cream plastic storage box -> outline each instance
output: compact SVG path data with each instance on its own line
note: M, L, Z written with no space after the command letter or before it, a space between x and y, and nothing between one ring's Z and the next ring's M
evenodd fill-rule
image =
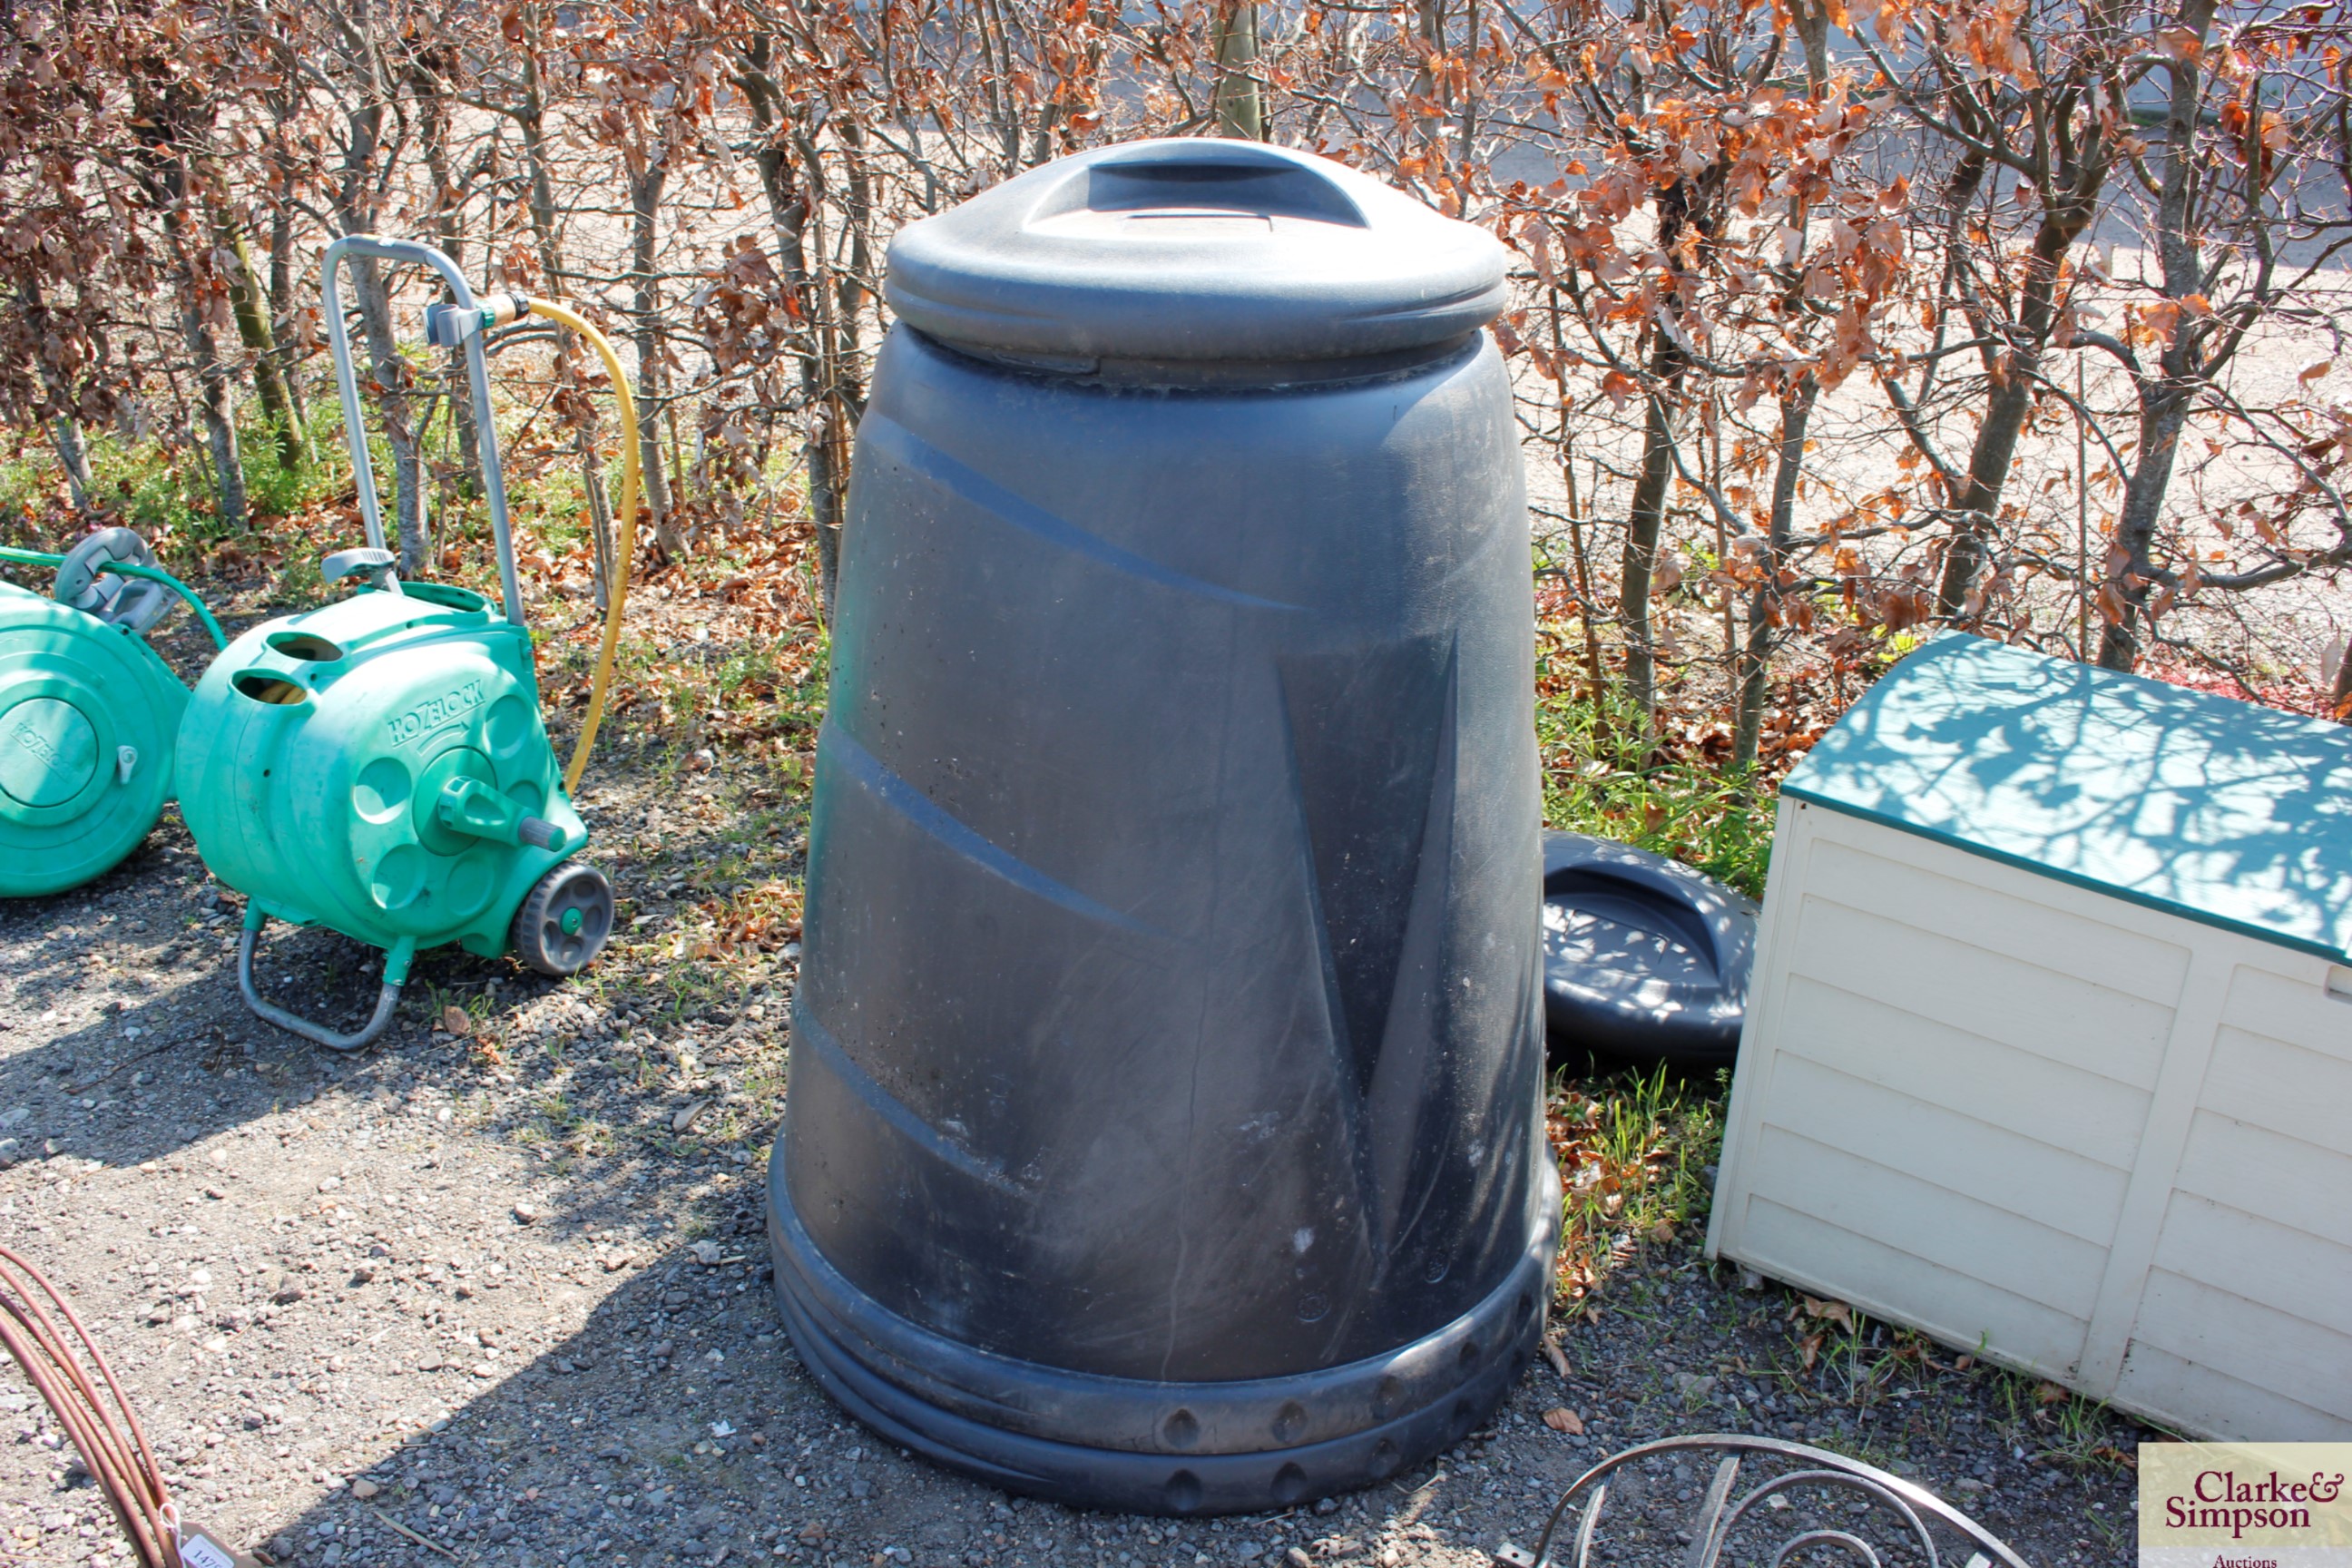
M2284 1440L2352 1436L2352 730L1949 634L1906 658L1858 703L1787 779L1707 1247L1716 1254L2199 1436Z

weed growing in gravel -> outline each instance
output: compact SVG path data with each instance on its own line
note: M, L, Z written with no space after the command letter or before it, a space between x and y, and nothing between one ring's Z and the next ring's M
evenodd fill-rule
M1645 1243L1663 1244L1704 1215L1708 1199L1705 1171L1716 1162L1722 1134L1722 1094L1689 1087L1660 1068L1647 1075L1629 1073L1571 1082L1563 1076L1556 1081L1547 1102L1547 1131L1562 1172L1565 1194L1558 1280L1568 1311L1572 1312Z
M2028 1375L2001 1372L1999 1397L2004 1438L2014 1446L2086 1471L2136 1468L2136 1458L2116 1444L2116 1419L2105 1403L2079 1396L2057 1384Z

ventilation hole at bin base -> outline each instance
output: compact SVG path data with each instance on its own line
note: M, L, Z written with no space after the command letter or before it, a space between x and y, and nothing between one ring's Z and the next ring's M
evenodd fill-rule
M1531 1291L1523 1291L1519 1300L1518 1320L1522 1326L1533 1321L1537 1315L1537 1300Z
M1272 1495L1277 1502L1285 1506L1295 1505L1304 1499L1308 1489L1307 1475L1297 1462L1285 1463L1275 1476L1272 1487Z
M1181 1514L1190 1514L1200 1507L1203 1494L1203 1489L1198 1478L1188 1470L1179 1470L1169 1479L1164 1487L1164 1495L1171 1511Z
M246 671L234 676L230 683L236 691L251 700L272 705L299 705L308 700L308 693L299 684L279 677L254 671Z
M1374 1446L1370 1459L1370 1472L1375 1479L1384 1479L1395 1472L1402 1456L1395 1443L1383 1437Z
M1191 1448L1198 1439L1200 1431L1198 1420L1188 1409L1180 1408L1167 1416L1162 1425L1161 1433L1164 1443L1169 1447L1181 1450Z
M1475 1424L1476 1413L1471 1402L1465 1397L1455 1400L1451 1415L1451 1423L1454 1436L1456 1439L1466 1434Z
M1272 1433L1276 1441L1286 1445L1296 1442L1307 1428L1308 1422L1307 1413L1297 1402L1286 1402L1276 1415L1272 1425Z
M1396 1414L1404 1395L1404 1386L1402 1381L1394 1375L1383 1375L1376 1386L1371 1404L1371 1415L1375 1420L1385 1421Z
M1465 1340L1457 1354L1458 1363L1465 1372L1475 1367L1480 1359L1479 1345L1473 1340Z
M269 635L266 641L272 649L289 658L313 662L335 662L345 658L344 649L325 637L306 632L284 631Z

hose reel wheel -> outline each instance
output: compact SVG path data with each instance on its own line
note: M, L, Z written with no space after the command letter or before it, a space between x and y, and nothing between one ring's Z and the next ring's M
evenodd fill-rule
M99 530L72 547L58 568L53 597L106 622L144 635L179 602L177 596L163 584L106 572L104 566L117 563L153 568L157 559L145 540L130 528L118 526Z
M535 885L515 917L510 936L516 956L541 973L559 978L574 974L593 960L610 937L614 919L614 899L610 883L599 869L578 861L565 861L550 869Z

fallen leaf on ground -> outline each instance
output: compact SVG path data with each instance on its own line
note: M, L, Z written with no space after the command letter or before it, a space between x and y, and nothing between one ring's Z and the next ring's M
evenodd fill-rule
M1851 1330L1853 1326L1851 1310L1843 1301L1804 1297L1803 1309L1808 1317L1836 1322Z
M473 1026L469 1016L462 1009L455 1005L448 1005L443 1010L440 1026L444 1032L460 1037L471 1036Z
M1542 1338L1541 1346L1544 1356L1556 1373L1565 1379L1570 1375L1570 1364L1556 1335L1548 1333Z
M1581 1435L1585 1429L1580 1415L1566 1407L1556 1407L1545 1412L1542 1418L1546 1426L1556 1432L1571 1436Z

